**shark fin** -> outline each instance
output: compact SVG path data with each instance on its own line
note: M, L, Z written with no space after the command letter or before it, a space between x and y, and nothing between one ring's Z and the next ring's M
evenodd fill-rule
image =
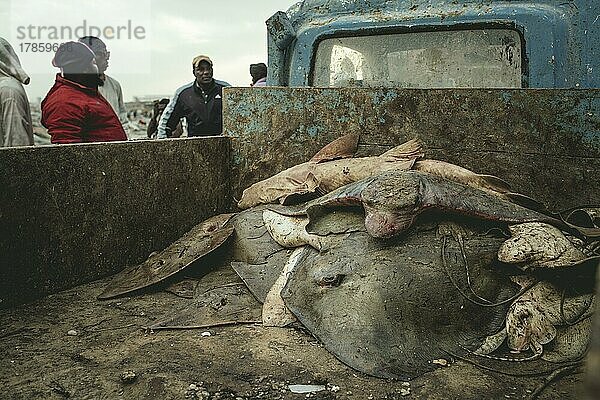
M358 147L359 134L355 133L349 133L333 141L322 148L310 161L318 163L343 158L352 158Z
M510 193L511 191L510 185L507 182L500 178L492 175L478 174L478 175L488 186L488 188L493 190L499 193Z
M311 172L309 172L305 181L301 185L297 185L297 188L293 191L283 196L279 199L280 204L285 205L296 204L310 200L320 196L319 192L320 180Z
M412 139L400 145L395 147L388 151L382 154L381 157L391 157L401 159L416 159L421 158L425 155L422 151L422 142L418 139Z

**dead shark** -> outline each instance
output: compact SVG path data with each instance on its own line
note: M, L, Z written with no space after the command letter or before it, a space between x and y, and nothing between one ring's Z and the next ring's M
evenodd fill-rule
M544 222L584 237L600 237L600 229L577 227L548 215L516 204L501 196L479 188L475 185L468 185L428 173L419 171L389 170L335 190L322 197L297 206L290 207L278 206L270 206L270 210L289 216L308 215L312 221L306 226L309 233L319 233L311 231L314 221L328 212L327 208L339 206L351 206L362 205L365 212L365 225L368 233L377 238L389 238L407 230L413 225L417 217L426 210L434 209L489 220L515 224L527 222Z
M369 157L351 158L357 149L358 135L354 134L348 134L327 145L321 150L309 161L289 168L269 178L254 184L244 191L238 205L241 210L260 204L268 204L279 200L282 204L291 198L317 192L323 194L385 170L394 169L408 170L412 168L415 161L423 156L421 143L417 140L411 140L386 152L379 156Z

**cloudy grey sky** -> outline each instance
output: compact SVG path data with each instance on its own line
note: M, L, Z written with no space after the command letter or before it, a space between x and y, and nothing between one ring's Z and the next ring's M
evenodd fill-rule
M111 52L110 66L107 72L121 82L126 102L139 95L172 95L177 88L191 81L191 59L199 54L209 55L214 62L215 78L227 81L235 86L248 86L250 79L248 68L250 63L267 62L266 28L265 20L278 11L287 11L297 0L220 0L215 1L197 0L133 0L129 1L111 0L63 0L59 2L52 0L0 0L0 35L10 41L20 58L24 68L31 77L31 82L26 88L31 101L44 97L53 82L57 69L51 66L52 52L33 52L30 43L57 43L85 21L88 31L92 25L102 29L109 28L108 34L128 25L130 20L132 29L120 31L122 38L105 40ZM139 39L130 39L126 36L134 27L141 27ZM64 35L57 40L53 40L52 33ZM47 27L40 31L40 26Z

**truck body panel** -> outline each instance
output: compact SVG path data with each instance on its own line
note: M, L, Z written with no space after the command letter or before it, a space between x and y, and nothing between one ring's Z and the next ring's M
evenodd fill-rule
M196 224L213 215L232 210L243 189L288 167L308 160L324 145L343 134L354 131L361 134L358 155L377 155L415 136L423 139L427 156L459 164L479 172L497 175L512 184L515 190L539 199L555 210L596 202L600 195L600 90L445 89L337 88L229 88L224 91L225 137L183 139L154 142L99 144L0 149L0 237L0 264L4 278L0 284L0 307L8 307L118 272L128 264L141 263L152 251L161 250Z
M314 84L314 66L318 45L325 39L340 37L358 37L367 35L406 34L425 32L446 32L470 30L484 31L494 29L512 30L520 36L522 50L522 87L541 88L587 88L598 87L600 83L597 48L600 41L600 32L597 28L600 14L600 4L592 0L554 1L511 1L431 0L427 1L405 0L390 1L360 0L339 1L323 0L306 0L291 8L286 14L278 13L266 22L269 29L269 84L288 86L306 86Z

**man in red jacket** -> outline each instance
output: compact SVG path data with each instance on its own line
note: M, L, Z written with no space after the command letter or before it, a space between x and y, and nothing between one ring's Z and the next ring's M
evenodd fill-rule
M53 65L61 69L61 73L57 74L55 83L41 104L42 112L42 124L47 128L51 138L51 142L56 144L94 142L125 141L127 137L118 118L110 105L98 91L98 86L101 82L99 72L94 60L95 56L91 49L83 43L77 42L66 42L59 47L53 60Z

